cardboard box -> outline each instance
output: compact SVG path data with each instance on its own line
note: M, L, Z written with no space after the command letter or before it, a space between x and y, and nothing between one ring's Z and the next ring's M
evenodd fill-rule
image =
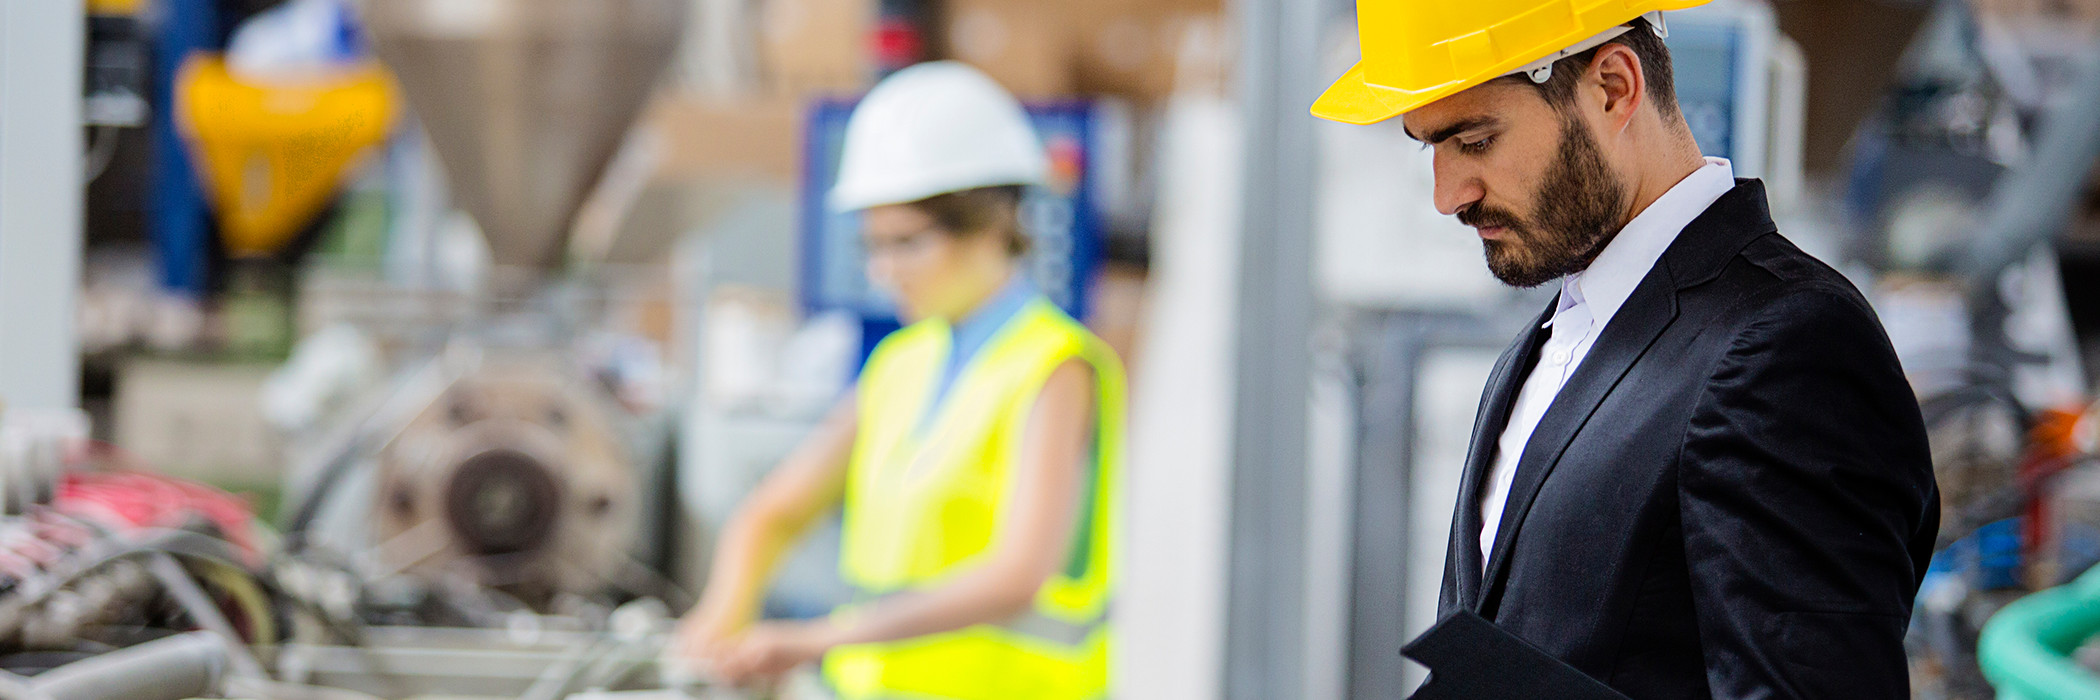
M672 181L711 177L753 177L789 186L798 181L801 146L801 117L807 98L785 95L729 99L706 98L689 93L672 93L659 98L644 118L645 126L661 134L663 152L658 160L657 181Z
M1221 0L945 0L937 10L938 26L928 51L932 58L957 59L977 66L1023 99L1050 99L1084 95L1111 95L1146 104L1168 96L1174 89L1181 43L1191 25L1217 25L1222 11ZM760 66L766 93L807 99L819 95L852 95L869 88L874 74L872 59L878 0L762 0L758 10Z
M125 363L118 372L113 421L116 447L128 452L153 471L231 488L267 487L282 480L276 434L269 428L261 411L260 390L274 366L203 364L171 360L141 359Z
M764 0L759 12L760 44L760 66L768 92L791 96L806 96L816 94L854 94L864 89L872 76L869 43L876 10L875 0Z
M977 66L1022 99L1046 99L1072 96L1078 92L1073 77L1075 63L1073 17L1069 7L1063 2L1034 2L1027 0L952 0L945 9L946 56Z
M1149 0L1135 3L1128 0L1075 0L1072 5L1074 14L1075 85L1082 93L1115 95L1140 102L1154 101L1170 95L1176 86L1177 64L1183 39L1190 26L1206 22L1215 23L1221 10L1216 0Z
M1980 16L2004 20L2015 25L2031 26L2066 22L2084 25L2088 31L2100 29L2100 0L1970 0L1972 6Z
M1142 103L1163 99L1174 90L1178 55L1183 36L1192 24L1216 22L1220 12L1219 0L1065 0L1059 3L1036 0L950 0L945 11L945 55L979 66L1023 98L1051 98L1078 95L1111 95Z

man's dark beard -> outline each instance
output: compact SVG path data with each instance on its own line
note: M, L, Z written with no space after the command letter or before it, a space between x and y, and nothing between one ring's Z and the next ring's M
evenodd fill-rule
M1558 157L1540 183L1533 216L1525 220L1506 210L1476 204L1460 212L1456 217L1469 227L1503 227L1506 240L1484 240L1486 261L1492 274L1507 285L1528 289L1587 268L1620 231L1628 197L1624 186L1609 169L1592 137L1573 116L1564 117Z

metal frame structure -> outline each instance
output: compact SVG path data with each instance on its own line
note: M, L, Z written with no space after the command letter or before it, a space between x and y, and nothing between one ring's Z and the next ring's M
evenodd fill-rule
M0 105L7 106L0 116L0 340L0 398L10 406L40 409L70 409L78 404L79 364L74 321L83 235L84 205L82 109L86 20L82 0L39 0L0 3Z
M1441 572L1442 558L1415 559L1417 524L1413 507L1418 498L1420 441L1425 394L1423 368L1435 352L1475 351L1490 359L1500 353L1530 314L1520 313L1534 305L1520 302L1504 307L1499 315L1446 312L1391 312L1361 320L1352 334L1359 345L1351 349L1352 360L1359 368L1356 474L1351 544L1356 562L1350 576L1347 684L1348 698L1386 698L1406 692L1411 678L1397 654L1412 632L1425 628L1433 620L1417 619L1410 612L1410 581L1418 578L1415 567L1432 567ZM1431 499L1451 498L1449 493L1419 494ZM1472 404L1475 396L1446 397Z

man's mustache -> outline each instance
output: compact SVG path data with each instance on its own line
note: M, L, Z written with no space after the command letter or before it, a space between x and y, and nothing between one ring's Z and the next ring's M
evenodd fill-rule
M1476 228L1502 228L1512 230L1518 229L1521 223L1518 217L1508 211L1482 205L1474 205L1457 213L1456 217L1462 224Z

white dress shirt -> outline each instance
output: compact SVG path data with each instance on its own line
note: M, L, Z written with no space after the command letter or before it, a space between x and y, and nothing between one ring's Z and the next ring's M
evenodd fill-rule
M1585 271L1564 277L1556 313L1542 328L1550 332L1537 363L1521 387L1500 440L1480 499L1483 527L1479 539L1484 567L1491 555L1505 505L1524 448L1549 407L1616 313L1682 230L1736 184L1731 164L1725 159L1707 158L1707 164L1691 173L1631 220Z

